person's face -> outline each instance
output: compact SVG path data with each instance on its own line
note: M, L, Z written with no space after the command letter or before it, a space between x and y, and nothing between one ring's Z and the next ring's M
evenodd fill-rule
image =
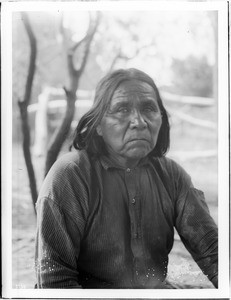
M153 150L156 144L159 132L162 122L161 112L157 102L155 92L151 86L138 80L133 80L122 83L115 91L108 109L102 119L100 124L97 128L98 135L101 135L106 145L109 154L123 166L133 166L137 164L139 160L147 155Z

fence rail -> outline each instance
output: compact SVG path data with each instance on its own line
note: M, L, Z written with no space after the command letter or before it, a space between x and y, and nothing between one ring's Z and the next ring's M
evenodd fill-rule
M214 100L210 98L181 96L163 92L161 93L166 102L169 112L175 117L182 121L204 128L211 129L213 130L217 128L216 123L206 120L199 119L194 117L179 110L177 110L172 108L167 105L173 102L181 104L183 103L188 105L195 106L210 106L214 105ZM28 113L36 113L35 119L40 120L45 120L47 117L47 112L51 113L58 109L64 109L66 106L66 99L50 100L51 96L54 98L57 97L65 97L64 91L62 89L50 88L46 88L42 94L40 94L38 103L35 103L28 106ZM88 110L89 110L93 103L93 97L94 93L82 90L77 91L77 99L75 104L76 108L77 117L78 121L82 115ZM39 122L35 122L36 126L35 131L35 143L34 148L37 154L44 152L44 145L48 135L44 133L48 128L47 124ZM218 155L215 149L210 150L192 151L188 152L184 151L171 152L171 156L179 157L182 159L188 159L208 157L212 157ZM76 127L77 120L73 120ZM48 118L46 122L49 122Z

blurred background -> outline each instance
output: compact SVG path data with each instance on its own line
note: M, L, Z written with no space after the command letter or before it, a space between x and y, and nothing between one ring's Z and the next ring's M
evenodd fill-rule
M12 245L13 249L13 277L12 288L33 288L35 283L34 260L36 218L34 204L44 176L57 158L69 150L73 132L80 118L92 105L95 87L100 78L111 70L133 67L143 70L153 78L160 91L164 104L170 114L171 132L171 147L167 155L182 165L191 176L195 186L204 191L211 214L217 222L217 51L217 14L212 11L100 11L96 11L56 11L42 12L14 12L12 21L13 99L13 152L12 179L13 199L12 203L13 225ZM212 288L212 286L193 261L176 234L174 247L170 255L169 280L186 288Z

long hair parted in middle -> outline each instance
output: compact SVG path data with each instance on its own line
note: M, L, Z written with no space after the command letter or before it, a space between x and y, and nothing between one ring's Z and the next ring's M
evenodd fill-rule
M160 157L164 155L168 151L170 144L170 129L167 111L164 106L158 90L152 78L145 73L137 69L132 68L130 69L120 69L110 73L101 79L96 88L94 102L92 108L85 114L81 118L74 132L73 145L75 149L81 150L85 149L93 158L102 154L106 154L106 148L102 137L98 135L96 130L109 106L113 95L118 86L125 81L138 80L147 83L154 89L162 117L162 124L159 133L156 145L149 155Z

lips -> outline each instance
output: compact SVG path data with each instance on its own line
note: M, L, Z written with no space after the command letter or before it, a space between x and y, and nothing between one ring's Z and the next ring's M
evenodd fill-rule
M128 142L142 141L150 142L149 141L149 140L145 138L131 138L133 139L129 139Z

